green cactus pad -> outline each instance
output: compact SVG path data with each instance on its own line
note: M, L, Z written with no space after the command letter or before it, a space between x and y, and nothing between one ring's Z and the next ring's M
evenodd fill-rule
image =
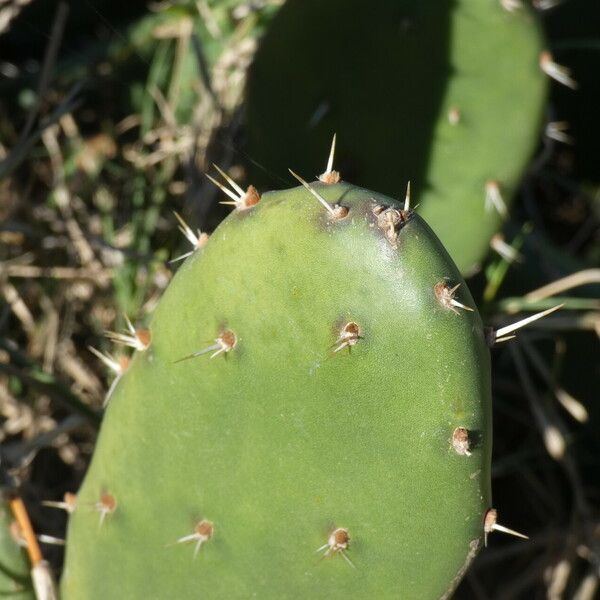
M412 180L415 202L463 273L468 272L487 255L490 238L500 227L504 217L490 205L486 211L486 182L497 181L504 203L509 207L517 184L537 144L546 96L546 81L538 63L543 44L539 26L526 7L509 13L497 0L383 0L367 3L357 0L288 0L274 19L258 51L250 73L247 100L248 153L258 166L252 176L278 185L290 165L308 173L318 172L324 151L336 131L342 171L356 183L396 196L398 181Z
M491 411L489 355L479 315L457 305L474 306L470 293L441 243L418 215L409 215L391 198L343 183L332 185L317 183L313 185L345 217L335 218L303 187L265 194L254 208L234 211L216 230L208 243L183 264L161 301L150 324L151 345L136 356L111 397L94 457L69 526L66 563L62 584L63 599L126 598L373 598L436 599L450 593L482 543L484 514L490 505ZM218 354L179 360L206 349Z

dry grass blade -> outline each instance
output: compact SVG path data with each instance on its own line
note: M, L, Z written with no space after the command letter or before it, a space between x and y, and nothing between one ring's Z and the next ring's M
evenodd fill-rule
M528 300L541 300L561 293L572 288L590 284L600 284L600 269L586 269L566 276L530 292L523 297Z
M563 407L573 418L582 423L588 421L589 417L588 411L582 403L557 384L550 370L543 360L542 357L531 343L524 338L521 340L523 349L528 357L532 365L549 387L552 392Z
M546 449L549 455L556 460L560 460L564 457L566 449L566 441L562 431L563 429L562 424L556 421L555 415L551 416L545 404L539 395L534 385L520 350L518 344L513 344L510 348L513 359L521 382L526 395L528 399L537 425L543 438Z

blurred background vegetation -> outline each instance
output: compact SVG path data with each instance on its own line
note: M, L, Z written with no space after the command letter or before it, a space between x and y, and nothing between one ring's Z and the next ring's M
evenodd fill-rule
M143 323L178 267L167 262L188 250L171 211L180 212L191 226L210 233L227 213L220 192L205 176L215 162L241 183L261 182L261 191L294 186L293 178L261 157L252 140L246 90L261 39L274 25L283 0L182 0L114 2L110 0L0 0L0 436L4 485L23 496L37 532L64 538L65 516L40 504L77 490L91 456L111 375L88 348L111 351L103 331L120 329L124 314ZM456 598L594 598L600 588L600 409L599 405L600 263L600 4L595 0L537 1L533 7L553 53L580 84L576 92L553 84L548 100L546 122L568 122L562 140L541 126L537 149L521 181L510 215L499 234L510 250L500 255L492 249L470 273L469 284L489 325L506 322L507 315L536 310L564 302L563 310L494 352L494 501L505 523L532 536L528 543L494 538L458 590ZM319 117L306 124L305 169L325 163L332 132ZM322 52L322 74L334 70L361 87L351 56ZM343 178L378 189L344 155L345 140L337 152ZM62 547L46 544L43 551L58 576L61 568ZM381 159L393 182L398 158L389 146ZM389 77L385 61L372 63L371 81ZM535 289L569 275L574 277L548 291L527 296ZM320 39L308 30L302 35L319 56ZM352 135L350 126L336 130L339 139ZM374 1L367 10L369 19L377 19ZM398 196L407 182L397 175ZM311 82L297 80L298 94ZM269 73L275 85L284 74Z

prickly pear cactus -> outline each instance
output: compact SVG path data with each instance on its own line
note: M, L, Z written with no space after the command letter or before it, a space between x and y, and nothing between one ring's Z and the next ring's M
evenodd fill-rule
M378 598L431 599L449 596L484 540L484 519L490 506L490 459L491 451L490 362L481 321L457 268L423 219L389 197L336 181L338 175L329 169L318 184L259 195L254 188L239 190L234 211L180 268L147 327L122 336L138 349L111 396L94 457L69 526L62 599L88 598Z
M250 71L247 98L248 153L260 167L268 167L269 182L287 176L287 167L293 164L304 172L315 172L332 131L337 132L344 173L358 183L394 195L398 181L412 179L414 200L463 273L471 271L487 254L490 240L507 216L514 192L538 142L546 96L546 78L539 63L544 41L533 14L519 2L492 0L379 0L368 3L358 0L288 0L273 20L259 48ZM265 179L265 168L255 169L255 178ZM306 31L316 43L308 43Z
M19 532L8 508L4 502L0 500L0 597L8 597L18 600L27 600L34 597L31 585L28 560L24 549L17 543Z

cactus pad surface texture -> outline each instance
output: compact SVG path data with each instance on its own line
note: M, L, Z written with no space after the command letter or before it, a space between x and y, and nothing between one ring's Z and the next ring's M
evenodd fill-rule
M469 292L447 252L422 218L391 198L344 183L310 183L328 204L324 206L304 187L267 193L251 208L237 209L217 228L206 245L185 261L160 302L143 336L147 349L138 351L111 396L93 459L69 525L62 593L63 600L106 598L396 598L425 600L448 597L483 542L484 515L490 506L491 413L490 363L481 320Z
M247 99L248 151L259 166L267 165L271 174L286 175L289 164L310 174L321 161L321 152L332 131L337 131L343 172L358 184L392 195L398 182L411 178L415 203L463 273L468 273L486 257L492 236L501 228L522 175L537 145L546 102L547 79L538 65L544 42L540 27L526 4L511 12L497 0L288 0L275 17L262 41L250 72ZM261 168L256 168L255 179L265 178Z

